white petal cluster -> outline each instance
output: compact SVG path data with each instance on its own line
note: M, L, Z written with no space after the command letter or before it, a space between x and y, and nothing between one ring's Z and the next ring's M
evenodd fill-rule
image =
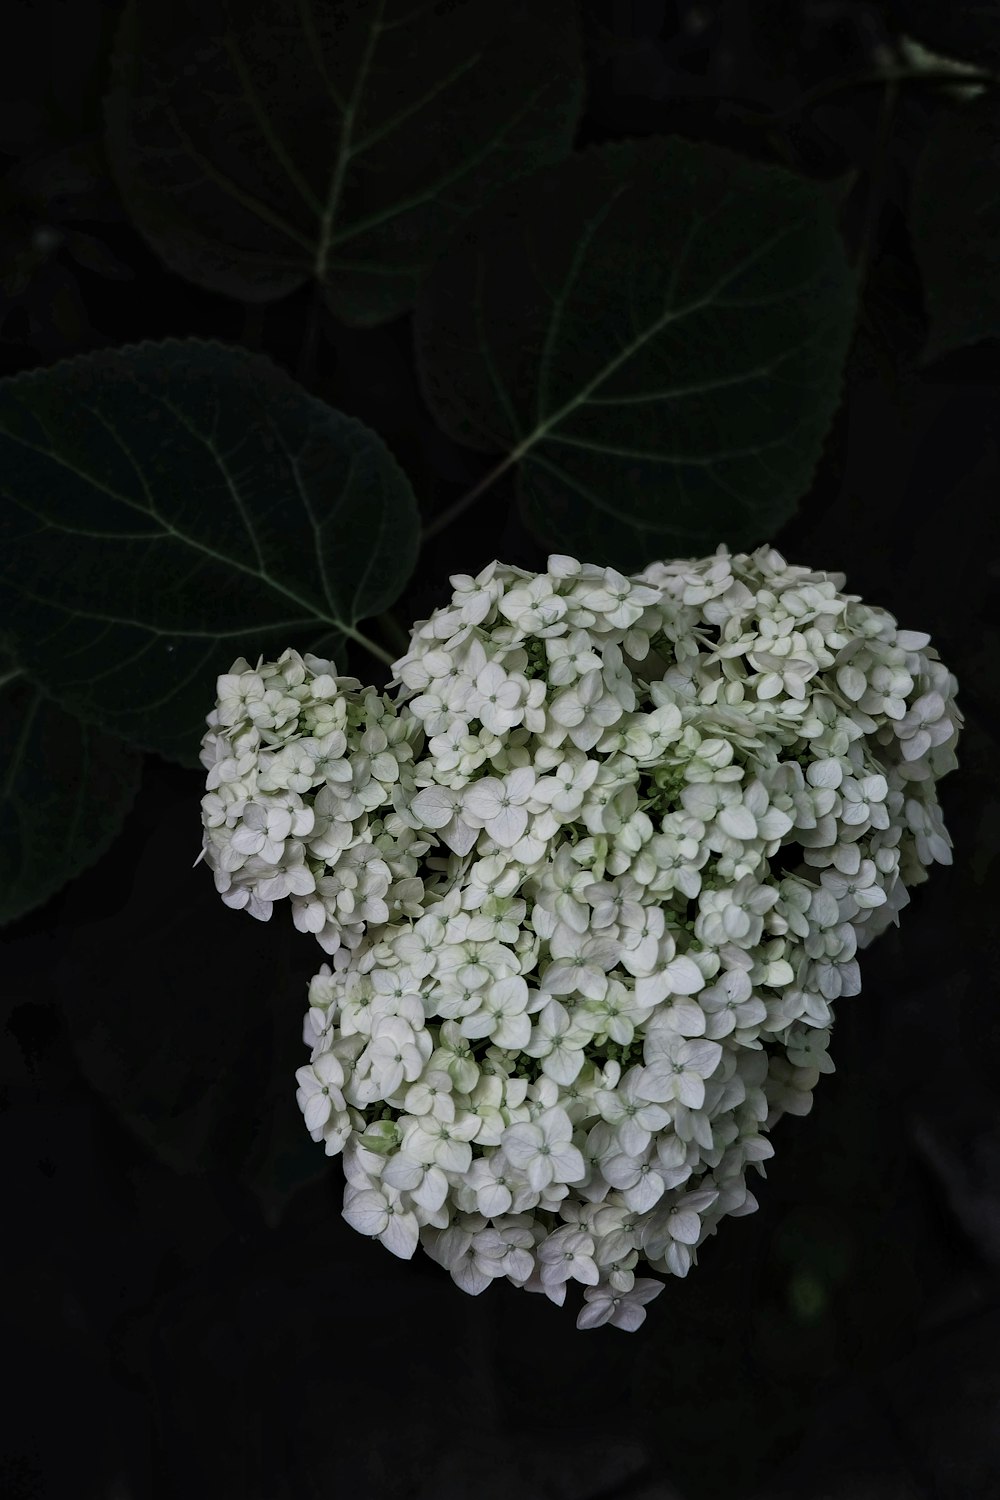
M264 921L271 916L274 901L290 897L296 929L315 936L326 953L360 944L367 928L421 908L420 858L430 847L394 810L394 799L412 794L413 725L386 696L350 677L336 677L332 663L287 649L277 662L251 665L241 657L217 682L217 705L208 717L200 758L207 771L207 793L202 800L203 852L224 902Z
M637 1328L664 1283L635 1275L643 1266L684 1277L721 1220L757 1208L745 1176L774 1153L767 1134L783 1113L806 1114L828 1056L834 1002L860 992L857 952L897 918L931 863L952 860L935 783L957 764L957 684L924 636L844 591L844 576L790 565L770 546L733 557L724 546L709 558L655 564L633 578L557 554L540 576L494 562L476 577L454 576L452 601L416 626L388 698L293 652L253 670L241 661L222 679L206 742L205 849L224 900L266 918L274 898L290 895L298 927L315 933L331 958L311 981L298 1100L313 1138L345 1160L345 1219L404 1258L420 1245L473 1295L499 1277L563 1304L570 1281L585 1289L576 1326Z

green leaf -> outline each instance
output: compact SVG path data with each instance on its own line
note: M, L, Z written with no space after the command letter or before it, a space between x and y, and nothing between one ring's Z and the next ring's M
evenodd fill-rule
M215 679L239 656L277 655L289 645L333 658L342 672L347 638L368 642L355 623L385 610L398 597L414 565L418 540L417 510L409 482L376 433L310 396L266 358L210 342L170 340L89 354L0 383L0 626L9 632L20 661L51 695L85 719L184 764L198 765L198 747L215 695Z
M301 1020L295 1008L307 1006L308 976L304 984L300 974L304 966L318 967L302 937L286 924L284 931L284 951L294 950L298 983L290 983L293 965L287 961L281 970L281 987L267 989L255 1002L270 1023L270 1042L253 1111L253 1126L240 1168L240 1176L252 1191L268 1226L276 1227L289 1200L301 1186L337 1172L337 1167L308 1133L296 1097L296 1070L309 1062L309 1050L303 1045Z
M915 167L910 203L910 226L915 256L923 279L930 332L922 356L923 365L959 347L1000 335L1000 105L994 92L958 109L939 115Z
M76 720L26 677L7 651L0 651L0 904L0 923L8 923L41 905L102 855L117 835L138 789L141 759L118 740Z
M296 1101L295 1070L310 1060L302 1029L309 980L323 954L281 915L264 924L223 908L206 870L190 868L201 837L198 814L199 778L150 757L127 831L96 873L107 893L96 912L84 891L69 892L60 922L61 942L54 966L54 993L65 998L65 1018L76 1056L86 1079L138 1141L174 1171L186 1175L213 1171L246 1183L271 1225L299 1186L330 1171L333 1163L310 1138ZM133 959L138 932L147 961Z
M654 138L599 146L510 186L454 238L421 290L414 326L424 394L442 427L464 444L505 455L501 468L518 462L518 490L526 521L544 543L591 560L628 568L662 556L762 543L790 516L809 484L836 406L853 324L856 290L836 230L836 204L822 185L703 144Z
M223 0L192 15L172 0L130 0L122 17L106 108L108 150L124 200L142 234L171 268L204 287L255 302L281 297L313 278L324 287L330 307L342 320L365 326L389 319L411 307L419 280L452 229L500 185L568 152L584 97L575 7L570 0L514 0L500 7L491 0L358 0L330 5L308 0Z

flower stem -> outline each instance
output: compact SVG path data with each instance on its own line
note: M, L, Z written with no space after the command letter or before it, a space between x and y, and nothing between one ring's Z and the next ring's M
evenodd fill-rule
M898 81L890 79L887 83L883 96L880 110L875 144L869 174L869 190L862 235L854 266L858 299L860 299L867 273L872 241L882 202L885 172L892 121L899 95Z
M410 650L410 637L404 628L390 611L385 611L376 617L377 621L390 644L396 648L399 654L404 654Z
M501 474L521 457L524 449L519 447L513 450L498 464L484 476L464 495L423 528L421 542L425 542L443 530L462 514Z
M349 626L340 622L337 627L351 639L361 645L372 655L387 666L391 668L397 658L386 650L379 644L356 627Z
M809 107L841 92L861 87L908 84L906 83L947 84L960 87L981 86L987 87L1000 85L1000 75L991 73L961 72L941 69L891 70L882 69L844 79L829 80L806 91L790 104L777 111L762 112L760 118L777 119Z
M259 303L247 303L245 307L244 320L241 336L241 340L244 346L255 351L260 351L262 347L262 339L264 327L265 304Z
M309 388L315 376L317 345L320 317L322 306L322 293L318 284L313 285L306 305L304 335L296 368L296 377L299 383Z

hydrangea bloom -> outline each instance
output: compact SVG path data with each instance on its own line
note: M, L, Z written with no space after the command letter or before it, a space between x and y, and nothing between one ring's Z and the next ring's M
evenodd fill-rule
M316 937L329 959L311 981L297 1096L313 1139L345 1160L345 1219L404 1258L420 1245L473 1295L499 1277L562 1304L571 1281L585 1288L577 1326L638 1327L663 1282L635 1276L638 1265L684 1277L721 1220L757 1208L746 1178L774 1153L767 1134L783 1113L806 1114L828 1054L835 1001L860 992L857 953L897 918L931 862L950 863L952 849L936 797L936 781L957 765L956 683L923 633L899 629L893 616L843 591L845 577L791 565L770 546L734 556L723 546L707 559L656 563L634 578L557 554L539 576L494 562L476 577L454 576L452 601L415 627L387 695L336 674L332 663L286 651L277 663L239 661L221 678L205 741L204 853L224 901L262 920L287 896L297 928Z

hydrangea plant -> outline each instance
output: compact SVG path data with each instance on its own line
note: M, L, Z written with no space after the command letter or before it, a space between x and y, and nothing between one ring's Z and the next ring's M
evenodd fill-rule
M204 742L203 852L224 902L264 921L287 898L297 930L313 936L328 957L310 983L297 1097L311 1138L345 1163L345 1220L405 1259L421 1245L467 1293L479 1294L498 1276L562 1305L571 1280L584 1288L576 1326L636 1329L664 1284L643 1269L685 1276L721 1220L758 1207L746 1177L774 1154L768 1133L782 1114L807 1114L819 1076L834 1069L828 1050L836 1001L860 992L857 953L897 919L931 864L952 860L935 784L957 764L956 682L924 635L844 590L845 576L792 565L770 546L732 556L724 545L706 559L654 563L635 577L554 554L540 575L494 562L476 576L454 575L452 600L416 626L385 693L337 673L333 663L288 649L276 662L238 660L222 678Z

